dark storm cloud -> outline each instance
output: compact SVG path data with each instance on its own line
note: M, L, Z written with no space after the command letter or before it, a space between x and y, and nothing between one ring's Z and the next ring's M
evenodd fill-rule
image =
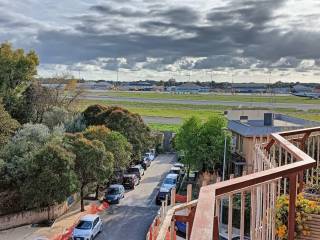
M124 3L117 6L116 1L107 5L99 5L91 6L88 13L71 17L74 22L73 31L55 30L38 30L36 49L45 63L60 63L71 64L75 62L84 62L99 58L115 58L101 67L106 69L125 68L134 68L137 62L145 62L144 67L151 69L163 69L166 65L176 63L180 58L189 57L201 57L203 58L187 65L181 64L181 68L187 68L204 69L225 67L245 69L254 66L260 68L296 68L302 59L318 59L320 50L320 34L316 32L308 32L301 30L293 30L285 32L269 23L275 20L274 11L283 5L286 0L261 0L257 1L247 0L232 0L225 7L213 8L204 16L207 20L206 24L201 23L201 15L200 10L189 7L177 7L169 8L164 4L149 5L149 8L140 8L123 7ZM120 63L116 58L127 58L127 63ZM146 57L158 58L159 60L148 62ZM285 56L287 61L278 61Z
M116 9L106 5L95 5L97 6L92 6L90 9L100 13L100 14L107 15L115 15L123 17L143 17L147 14L145 12L141 11L137 11L130 8L124 7L123 7Z
M165 19L163 20L167 20L170 22L184 24L190 24L188 23L194 24L199 20L199 16L200 17L198 12L190 8L186 7L181 7L179 8L170 9L159 11L155 11L152 13L156 16L160 16Z

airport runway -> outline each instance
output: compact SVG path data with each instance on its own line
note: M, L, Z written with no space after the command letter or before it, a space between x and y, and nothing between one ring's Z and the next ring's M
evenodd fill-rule
M205 100L190 100L168 99L155 99L128 97L101 96L93 95L86 95L81 98L85 99L98 100L117 101L132 102L155 103L183 104L200 105L219 105L237 107L243 107L252 108L256 107L261 108L289 108L306 111L313 109L320 110L320 104L307 104L287 103L283 103L261 102L245 102L227 101Z

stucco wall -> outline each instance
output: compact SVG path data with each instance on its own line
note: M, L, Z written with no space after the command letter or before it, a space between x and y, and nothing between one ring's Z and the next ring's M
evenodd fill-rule
M43 221L48 219L48 212L47 208L42 208L44 209L25 211L21 212L2 216L0 216L0 230L4 230L24 225L26 225ZM50 218L54 219L60 216L66 212L74 203L76 201L70 201L70 199L59 205L54 206L50 208ZM73 199L77 199L77 195L72 195Z

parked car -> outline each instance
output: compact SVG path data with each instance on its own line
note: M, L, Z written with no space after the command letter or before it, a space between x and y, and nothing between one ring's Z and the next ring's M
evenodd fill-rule
M176 174L179 175L181 174L181 168L179 167L174 167L176 166L172 167L171 168L169 172L170 173Z
M155 159L155 155L153 153L149 152L147 152L146 154L145 152L144 158L148 158L151 162L152 161Z
M110 185L105 194L105 196L104 200L108 202L109 203L119 203L120 201L120 199L124 198L124 194L125 190L123 185L117 184L113 184L115 185Z
M184 164L180 163L176 163L172 166L177 167L181 168L180 169L181 176L182 175L186 174L185 173L185 168Z
M156 149L153 148L152 150L151 148L149 152L154 155L155 158L157 155Z
M80 218L80 220L74 229L72 235L72 239L75 240L92 240L98 233L102 231L102 221L99 216L100 215L94 214L89 214Z
M169 172L169 173L176 174L178 175L177 180L179 183L180 181L182 176L181 173L181 168L179 167L171 167L170 171Z
M111 179L110 178L110 183L113 184L119 184L119 183L121 184L123 180L123 172L121 171L115 171Z
M123 177L123 186L128 189L134 189L136 185L137 185L141 182L140 181L136 174L125 174Z
M139 164L134 167L140 168L139 169L141 176L145 175L144 174L144 170L142 166L140 165L142 164Z
M144 174L144 170L142 166L140 164L129 168L127 171L127 173L132 174L136 174L140 180L141 178Z
M177 235L183 238L186 238L186 223L184 222L176 221L175 223L175 227Z
M227 225L223 224L221 224L220 227L219 236L219 240L226 240L230 239L228 237L228 230ZM240 240L240 230L237 228L233 228L232 231L232 240ZM244 236L244 240L250 240L250 237Z
M151 160L147 159L149 158L144 158L140 163L140 164L143 168L145 171L149 166L150 168L151 162Z
M166 199L166 196L168 196L168 204L170 204L171 189L177 187L177 182L178 176L177 174L169 173L164 180L157 195L156 200L156 204L160 205L159 204Z

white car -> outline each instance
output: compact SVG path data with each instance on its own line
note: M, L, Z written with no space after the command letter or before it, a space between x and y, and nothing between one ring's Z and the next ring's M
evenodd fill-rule
M80 218L80 220L77 225L74 229L73 231L72 238L74 240L92 240L98 233L102 231L102 221L98 214L89 214Z
M181 171L180 172L183 176L185 173L185 169L184 164L180 163L176 163L175 162L174 167L176 167L180 168Z
M153 153L149 152L147 152L146 154L145 152L144 158L148 158L151 162L152 161L155 159L155 155Z

